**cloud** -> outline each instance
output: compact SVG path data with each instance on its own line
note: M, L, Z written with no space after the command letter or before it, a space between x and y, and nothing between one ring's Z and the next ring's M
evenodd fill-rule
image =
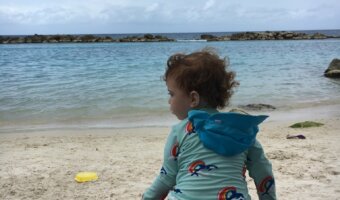
M205 4L203 8L203 10L207 10L214 6L215 5L215 1L213 0L208 0Z
M41 24L39 25L48 24L54 24L67 23L71 21L76 19L80 19L81 14L77 10L73 10L68 8L58 7L50 8L52 7L40 8L27 8L19 9L15 8L7 9L3 7L0 7L0 15L11 23L18 24L36 24L34 25Z
M87 22L96 21L99 23L106 23L113 24L111 23L148 22L166 20L170 20L173 16L173 12L170 10L167 11L157 3L153 3L148 5L126 5L123 3L119 4L103 3L103 2L99 5L90 4L82 5L74 4L58 5L54 5L26 6L20 6L12 7L0 5L0 21L7 22L14 24L26 24L24 25L32 24L36 25L55 24L83 23Z
M107 29L107 32L114 30L119 32L123 26L129 31L142 32L150 29L154 30L158 28L165 27L172 32L194 31L224 31L285 29L285 28L302 26L301 29L305 27L320 27L339 28L340 15L338 11L340 3L336 0L319 1L315 0L296 0L278 1L263 0L259 1L245 0L241 1L237 0L188 0L184 1L180 0L167 1L155 0L145 0L141 1L125 0L60 0L56 1L48 0L33 0L29 2L24 0L14 0L8 1L0 0L0 26L13 27L17 26L26 27L32 26L51 27L58 25L58 31L64 27L68 27L68 31L73 29L78 31L80 27L84 29L87 27L89 31L98 30L97 26L101 26L103 30ZM0 33L5 30L0 30Z
M159 4L157 3L153 3L155 4L151 4L151 5L146 7L145 10L147 12L152 12L157 10L158 7L159 9Z
M173 2L147 1L146 3L127 1L113 1L105 0L100 2L92 0L86 2L86 5L79 0L74 0L69 3L65 0L59 0L57 4L49 1L49 3L38 5L0 5L0 13L1 21L8 21L12 23L25 24L47 24L76 23L77 21L81 23L88 21L94 21L98 20L99 24L107 22L112 23L133 22L131 21L150 23L154 21L168 23L176 20L179 23L208 22L213 23L239 19L248 20L256 20L267 21L270 19L280 19L284 18L291 19L302 19L310 17L323 17L321 12L325 15L330 15L328 10L332 10L332 8L324 7L322 12L317 4L314 8L307 7L299 8L276 7L273 5L270 7L264 5L237 3L232 3L219 0L195 1L196 3L188 0L189 4Z

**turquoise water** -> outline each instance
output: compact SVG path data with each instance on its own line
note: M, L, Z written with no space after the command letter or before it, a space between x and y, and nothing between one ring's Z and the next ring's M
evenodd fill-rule
M231 101L231 106L242 105L252 103L267 103L280 108L297 107L305 104L324 103L340 103L340 81L330 79L323 77L323 73L333 58L340 58L340 40L334 39L326 40L280 41L237 41L215 42L178 42L156 43L97 43L75 44L26 44L0 45L0 131L8 130L14 127L31 128L82 127L128 127L146 125L159 125L174 119L168 116L167 90L161 77L164 72L166 61L171 54L179 52L191 52L207 46L216 48L220 55L229 57L231 69L237 72L237 79L241 83Z

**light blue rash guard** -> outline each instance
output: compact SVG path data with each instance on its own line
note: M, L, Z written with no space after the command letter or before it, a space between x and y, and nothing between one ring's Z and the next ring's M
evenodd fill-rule
M256 135L258 131L258 125L268 117L266 116L254 116L228 112L229 113L220 113L215 110L205 111L197 110L193 110L188 113L188 118L173 126L172 130L167 139L164 151L164 158L160 173L150 187L146 191L143 196L143 200L158 200L167 198L170 200L236 200L251 199L247 187L247 183L245 178L246 170L248 170L256 185L258 196L260 200L271 200L276 199L275 188L275 184L271 164L265 156L261 145L256 139Z

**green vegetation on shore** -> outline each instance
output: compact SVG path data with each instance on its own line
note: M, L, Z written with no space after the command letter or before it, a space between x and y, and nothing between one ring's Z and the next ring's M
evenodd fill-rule
M315 127L319 127L325 125L323 124L318 122L308 121L304 121L306 122L302 122L296 123L290 126L292 128L304 128Z

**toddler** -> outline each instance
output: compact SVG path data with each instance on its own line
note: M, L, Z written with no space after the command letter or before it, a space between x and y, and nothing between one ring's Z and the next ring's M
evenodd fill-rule
M211 50L205 49L188 55L182 54L175 54L168 59L166 71L163 78L166 83L170 95L169 102L171 112L181 121L173 127L167 139L164 151L164 158L160 173L143 195L143 200L158 200L167 198L171 200L236 200L251 199L248 190L245 175L247 170L255 182L259 200L276 199L275 192L275 184L271 164L267 159L260 144L256 139L259 124L267 118L267 116L254 116L232 112L222 113L217 111L227 105L235 87L239 84L234 80L236 74L229 70L227 62Z

